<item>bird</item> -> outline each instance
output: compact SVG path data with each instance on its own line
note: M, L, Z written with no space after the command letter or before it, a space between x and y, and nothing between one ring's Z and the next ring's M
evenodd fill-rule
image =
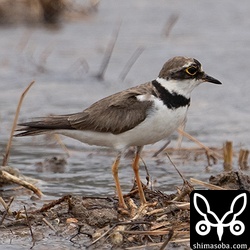
M129 147L135 147L135 156L133 160L132 165L136 181L141 205L147 204L140 178L139 171L139 161L142 150L145 145L152 144L170 136L176 129L186 121L187 112L190 105L190 96L194 88L204 82L208 82L216 84L222 84L220 81L205 73L200 62L193 58L181 56L177 56L170 59L164 64L157 77L153 80L124 90L99 100L81 112L63 115L53 115L18 124L19 126L17 137L26 136L32 136L44 134L60 134L80 141L87 144L112 148L117 152L117 154L112 166L112 172L115 183L118 199L118 204L119 208L127 209L120 184L118 174L118 169L121 158Z

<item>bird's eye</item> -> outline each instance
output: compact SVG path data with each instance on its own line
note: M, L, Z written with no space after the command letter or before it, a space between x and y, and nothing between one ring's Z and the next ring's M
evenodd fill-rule
M186 70L185 70L187 74L192 75L190 76L194 76L198 71L198 68L194 66L189 66L191 67L186 68Z

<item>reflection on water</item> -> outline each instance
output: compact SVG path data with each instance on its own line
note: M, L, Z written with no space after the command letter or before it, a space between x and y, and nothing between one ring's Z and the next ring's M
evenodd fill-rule
M4 152L19 95L33 78L36 82L25 98L20 115L20 121L39 116L76 112L85 108L93 102L114 92L154 79L165 61L173 56L180 55L192 56L200 60L207 73L222 81L223 86L204 84L195 90L192 100L186 130L206 145L220 147L225 140L232 140L237 148L241 147L249 148L250 140L249 94L250 90L248 71L250 52L249 45L250 35L249 31L250 18L248 10L250 3L245 0L239 5L227 0L207 4L206 2L191 0L188 6L181 1L118 1L101 2L98 13L89 19L65 24L57 31L28 27L1 27L0 52L0 139L1 152ZM114 184L111 173L111 167L115 154L111 152L90 147L69 139L63 140L72 151L62 171L38 170L38 166L46 158L57 156L64 157L64 152L51 141L44 140L44 136L35 138L14 138L9 164L17 168L24 174L43 180L39 185L42 191L52 197L71 192L83 195L105 195L114 193ZM150 150L158 150L164 141L145 149L144 158L155 186L163 191L173 191L182 181L167 159L161 155L152 159ZM197 162L173 159L186 177L193 177L205 180L209 176L222 170L222 164L214 165L207 172L206 161ZM100 81L96 78L106 46L110 41L113 30L119 20L122 20L118 39L105 75L105 81ZM120 169L121 184L124 190L129 191L134 181L129 159L123 159ZM123 82L119 81L119 76L130 57L141 45L145 48ZM173 13L179 16L169 36L165 37L163 32L166 27L166 22ZM193 143L185 139L183 146L194 147ZM145 171L141 170L143 178L145 181ZM176 145L174 140L170 146Z

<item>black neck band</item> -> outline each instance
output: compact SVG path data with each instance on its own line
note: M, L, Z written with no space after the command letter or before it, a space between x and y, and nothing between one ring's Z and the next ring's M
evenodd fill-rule
M159 96L158 96L168 108L172 109L176 109L180 107L190 106L190 98L187 98L174 92L171 93L160 84L157 80L153 80L152 83L153 85L156 89L159 94Z

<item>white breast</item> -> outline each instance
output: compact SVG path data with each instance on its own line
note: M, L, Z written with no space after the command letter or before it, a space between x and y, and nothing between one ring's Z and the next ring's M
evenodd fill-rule
M132 130L127 131L119 135L122 141L126 142L130 146L140 146L154 143L167 137L173 133L184 121L186 119L187 107L181 107L177 109L171 109L167 108L167 106L163 104L163 102L155 97L153 97L155 105L149 113L146 119Z

